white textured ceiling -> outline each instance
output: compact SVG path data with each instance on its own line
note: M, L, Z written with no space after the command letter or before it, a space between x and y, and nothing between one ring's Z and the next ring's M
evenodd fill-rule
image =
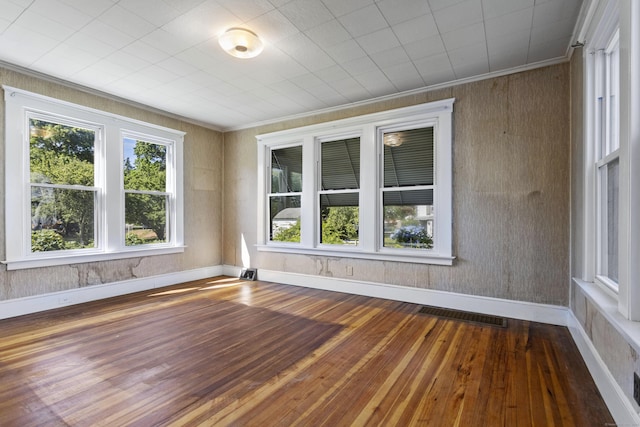
M220 129L230 129L359 102L482 75L566 60L583 0L0 0L0 61L160 109ZM235 59L223 52L216 41L219 34L233 26L249 27L265 41L264 53L253 59Z

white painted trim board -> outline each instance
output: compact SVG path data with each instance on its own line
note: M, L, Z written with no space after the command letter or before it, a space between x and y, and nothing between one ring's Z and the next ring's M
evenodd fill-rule
M640 426L640 417L611 373L602 359L580 323L577 319L572 311L568 310L568 328L575 343L593 379L615 421L617 426Z
M567 326L567 308L559 306L501 299L420 288L413 288L374 282L369 282L320 276L275 271L262 269L258 269L258 280L359 295L433 306L507 317L522 320L526 320L563 326ZM230 266L223 266L223 273L232 276L239 276L240 268Z
M223 275L222 266L214 266L141 278L132 279L104 284L94 285L57 292L8 300L0 301L0 319L14 317L86 302L153 289L185 282Z

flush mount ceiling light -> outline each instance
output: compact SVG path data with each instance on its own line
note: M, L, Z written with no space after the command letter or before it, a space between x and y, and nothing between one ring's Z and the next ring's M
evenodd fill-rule
M388 146L389 147L397 147L401 145L402 145L403 141L399 133L388 133L384 135L383 140L384 145Z
M252 58L260 54L264 47L262 42L258 36L253 32L246 29L234 27L229 29L219 37L219 44L226 52L235 57L240 58Z

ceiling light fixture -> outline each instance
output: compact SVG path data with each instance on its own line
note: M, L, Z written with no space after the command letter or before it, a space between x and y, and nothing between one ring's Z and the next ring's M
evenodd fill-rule
M233 27L225 31L219 38L219 44L226 52L235 57L240 58L252 58L260 54L264 47L263 43L255 33L249 30L237 27Z
M399 133L389 133L384 135L383 140L384 145L388 146L389 147L398 147L402 145L403 141Z

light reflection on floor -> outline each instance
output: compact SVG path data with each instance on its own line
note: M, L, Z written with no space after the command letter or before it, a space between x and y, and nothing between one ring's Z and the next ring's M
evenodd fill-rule
M176 294L188 292L196 290L198 290L201 288L183 288L181 289L169 290L152 294L148 295L148 296L152 297L157 296L163 296Z
M205 284L211 286L194 287L175 289L149 294L148 297L154 297L172 295L195 291L202 291L227 288L243 285L240 290L241 294L239 302L245 305L250 306L252 303L251 285L247 281L236 278L223 278L210 281Z

